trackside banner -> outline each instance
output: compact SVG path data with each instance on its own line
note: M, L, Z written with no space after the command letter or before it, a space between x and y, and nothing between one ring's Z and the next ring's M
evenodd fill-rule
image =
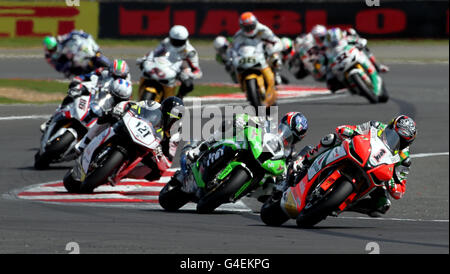
M20 1L14 2L4 2L0 1L0 39L4 38L25 37L42 37L48 35L57 35L67 33L74 29L82 29L95 37L98 35L98 21L99 5L95 2L91 2L77 1L78 5L68 5L64 0L56 2L24 2Z
M269 26L278 36L296 36L301 33L308 32L315 24L323 24L328 26L353 27L365 37L374 38L448 38L449 26L449 15L448 2L432 1L388 2L378 1L380 6L370 6L366 3L371 1L361 0L360 2L344 3L244 3L154 3L133 2L121 3L100 3L99 37L106 38L149 38L166 36L171 25L180 24L186 26L192 37L203 38L210 38L220 34L231 36L238 30L238 18L240 13L246 11L253 11L260 21Z

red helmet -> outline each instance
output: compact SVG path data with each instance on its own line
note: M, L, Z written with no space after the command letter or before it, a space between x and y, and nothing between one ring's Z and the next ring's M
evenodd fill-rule
M253 13L249 12L245 12L243 13L242 13L239 19L239 24L241 29L247 37L248 36L254 36L256 33L256 29L258 22L257 18L255 17Z

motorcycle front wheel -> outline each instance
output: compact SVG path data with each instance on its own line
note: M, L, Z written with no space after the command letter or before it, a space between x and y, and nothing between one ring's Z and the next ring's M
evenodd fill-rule
M285 214L280 205L281 199L279 199L273 200L271 196L263 205L260 212L260 217L261 219L266 225L271 226L280 226L284 223L289 220L289 217Z
M360 90L361 94L369 100L369 102L373 104L378 103L378 98L371 89L368 88L366 84L358 73L356 73L350 76L352 82L357 86L358 90Z
M99 159L97 164L100 165L96 169L87 175L84 181L81 185L80 190L83 193L92 193L94 189L103 184L107 182L109 176L111 176L124 160L125 156L121 151L117 150L112 150L106 155Z
M210 192L200 199L197 205L197 213L210 213L214 211L218 207L222 204L230 202L230 200L235 193L247 182L251 179L251 178L247 171L242 167L238 166L233 170L229 176L227 181L223 182L214 192Z
M259 106L262 106L261 100L261 96L259 91L258 88L257 80L253 78L252 79L246 80L246 88L247 98L251 105L256 108Z
M350 182L344 179L337 185L320 201L313 205L308 209L304 209L297 217L296 222L298 227L305 228L310 228L326 218L333 210L337 209L340 204L344 202L347 197L353 192L353 184Z

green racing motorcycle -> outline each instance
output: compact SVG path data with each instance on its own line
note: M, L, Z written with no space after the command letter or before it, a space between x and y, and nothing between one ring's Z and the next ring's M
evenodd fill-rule
M268 125L262 127L246 125L242 129L241 134L236 134L231 138L227 138L214 142L200 154L196 160L191 162L185 158L189 145L184 148L181 157L181 171L179 169L159 193L159 203L166 211L175 211L189 202L197 203L197 213L210 213L224 203L232 203L260 188L267 188L271 178L284 174L286 167L285 156L290 149L293 138L292 133L288 126L281 124L278 129L278 133L271 133Z

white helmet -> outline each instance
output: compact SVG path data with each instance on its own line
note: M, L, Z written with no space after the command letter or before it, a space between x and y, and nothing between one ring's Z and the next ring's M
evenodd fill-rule
M184 47L188 38L189 34L187 29L183 26L179 25L176 25L172 27L169 32L170 43L175 47L179 48L180 47Z
M122 100L129 100L132 94L132 85L129 81L119 78L113 82L110 88L110 92L113 96Z
M317 45L322 46L323 46L323 43L327 34L327 30L325 26L321 25L317 25L312 28L311 33L314 38Z
M227 39L223 36L217 36L214 41L214 46L215 50L221 52L225 50L229 47L229 43Z

